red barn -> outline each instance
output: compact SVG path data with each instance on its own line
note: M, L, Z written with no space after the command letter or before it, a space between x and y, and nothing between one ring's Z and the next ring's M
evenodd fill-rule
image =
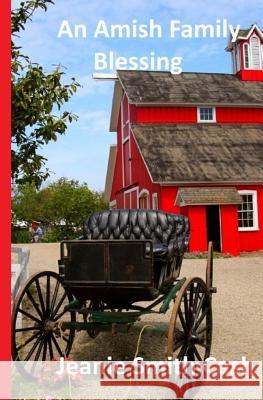
M212 240L217 251L237 255L242 251L254 251L263 249L263 32L255 25L247 30L240 30L237 41L229 44L226 50L232 53L233 67L233 74L209 73L183 73L179 75L173 75L169 72L131 71L118 71L114 89L110 127L110 132L117 132L117 145L111 146L105 191L105 195L111 207L142 208L153 208L187 215L190 219L191 231L190 251L206 251L208 241Z

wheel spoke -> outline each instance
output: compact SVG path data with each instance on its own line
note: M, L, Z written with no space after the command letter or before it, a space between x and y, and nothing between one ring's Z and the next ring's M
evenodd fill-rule
M41 335L39 338L38 336L38 338L32 347L30 351L27 355L25 359L25 361L29 361L29 360L33 354L40 341L42 337Z
M187 334L187 332L188 330L183 316L182 311L179 307L178 313L183 329Z
M60 308L63 303L63 302L65 299L67 295L67 294L65 291L62 297L56 307L51 316L53 317L56 316L56 315Z
M56 303L59 288L60 284L59 280L58 282L57 280L56 284L52 300L50 308L50 313L51 315L53 311L55 306L55 301Z
M52 333L51 338L53 340L53 344L54 343L57 350L59 354L59 355L63 357L64 355L54 335Z
M197 349L194 345L193 347L193 351L196 357L199 361L202 361L202 358Z
M194 325L195 324L202 308L205 298L205 293L203 293L200 300L198 305L197 308L195 317L194 321Z
M57 316L52 319L55 321L56 321L60 319L67 311L67 310L62 309L64 310L60 313L56 315Z
M44 302L40 286L39 282L39 278L38 280L37 278L35 282L37 290L40 303L43 315L45 314L46 310L44 303Z
M33 305L35 309L39 315L42 320L43 316L43 315L38 306L35 300L32 295L29 291L29 288L28 290L27 288L26 293L29 299Z
M185 340L182 340L178 342L175 342L175 346L173 350L174 352L179 349L179 348L185 344Z
M199 296L201 285L198 284L196 289L194 301L193 308L193 312L194 312L198 311L196 309L199 297Z
M18 312L19 312L26 316L32 320L38 323L39 324L41 324L41 320L40 320L32 315L30 314L26 311L20 308L19 307Z
M50 311L50 275L47 275L46 290L46 309L48 315Z
M51 338L49 335L48 340L48 345L50 357L51 362L52 361L54 357L53 349L52 344Z
M184 304L185 318L187 327L189 328L190 324L189 317L189 310L188 305L187 292L185 292L184 295Z
M194 353L192 345L189 347L188 348L186 354L188 361L194 361Z
M204 325L201 329L196 331L196 332L198 335L206 331L207 329L206 325L205 327Z
M182 347L177 357L179 360L183 359L184 356L186 356L188 348L188 344L186 342Z
M40 325L39 327L31 326L32 327L28 327L16 329L15 330L16 333L21 332L36 330L40 330L41 329Z
M24 343L17 347L17 351L18 351L22 348L24 347L37 337L42 333L40 332L36 332L36 333L29 337Z
M44 345L42 357L42 361L45 361L46 360L47 350L47 338L45 337Z
M62 334L62 339L68 343L70 343L70 342L69 338L63 335Z
M192 283L190 287L189 302L189 308L190 310L193 300L193 295L194 283Z
M206 308L202 313L200 317L195 324L194 328L197 330L197 329L203 320L206 316L209 310L209 308Z
M44 344L45 338L46 337L42 337L42 339L39 346L35 356L34 361L38 361L39 358Z

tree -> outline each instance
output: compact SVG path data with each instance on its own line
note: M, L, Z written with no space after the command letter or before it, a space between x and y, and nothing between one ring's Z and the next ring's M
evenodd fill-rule
M13 42L20 32L25 29L26 22L31 19L35 10L39 8L46 11L49 4L54 4L54 0L28 0L20 3L20 7L12 11L12 78L12 148L11 152L12 160L12 181L17 184L32 183L39 188L41 184L49 175L49 171L45 166L46 158L39 154L39 149L44 145L51 141L56 141L58 136L65 133L67 128L68 124L77 119L77 116L67 111L61 111L61 107L65 104L76 91L79 85L73 77L68 84L62 83L64 73L61 66L57 66L54 70L49 73L45 72L42 66L31 61L26 55L22 54L21 49Z
M25 221L29 224L34 220L41 221L44 225L56 228L66 227L64 229L72 230L74 228L81 228L84 220L92 213L99 210L107 209L108 205L104 202L102 193L90 190L86 183L81 184L76 180L70 180L62 178L57 181L50 184L41 190L37 190L33 184L18 185L17 189L13 195L12 202L13 220Z

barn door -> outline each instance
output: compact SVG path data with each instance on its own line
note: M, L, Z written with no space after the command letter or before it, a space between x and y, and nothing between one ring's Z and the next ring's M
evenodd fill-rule
M208 244L211 240L213 242L213 246L215 251L221 252L221 232L220 215L219 206L217 205L210 205L206 207L206 213L207 235L207 240Z

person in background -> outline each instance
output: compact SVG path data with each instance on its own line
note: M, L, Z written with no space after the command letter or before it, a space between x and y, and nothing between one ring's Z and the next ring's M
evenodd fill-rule
M41 240L43 236L43 229L41 227L39 222L33 221L32 225L33 231L34 229L33 239L33 243L37 243L37 242L41 241Z

